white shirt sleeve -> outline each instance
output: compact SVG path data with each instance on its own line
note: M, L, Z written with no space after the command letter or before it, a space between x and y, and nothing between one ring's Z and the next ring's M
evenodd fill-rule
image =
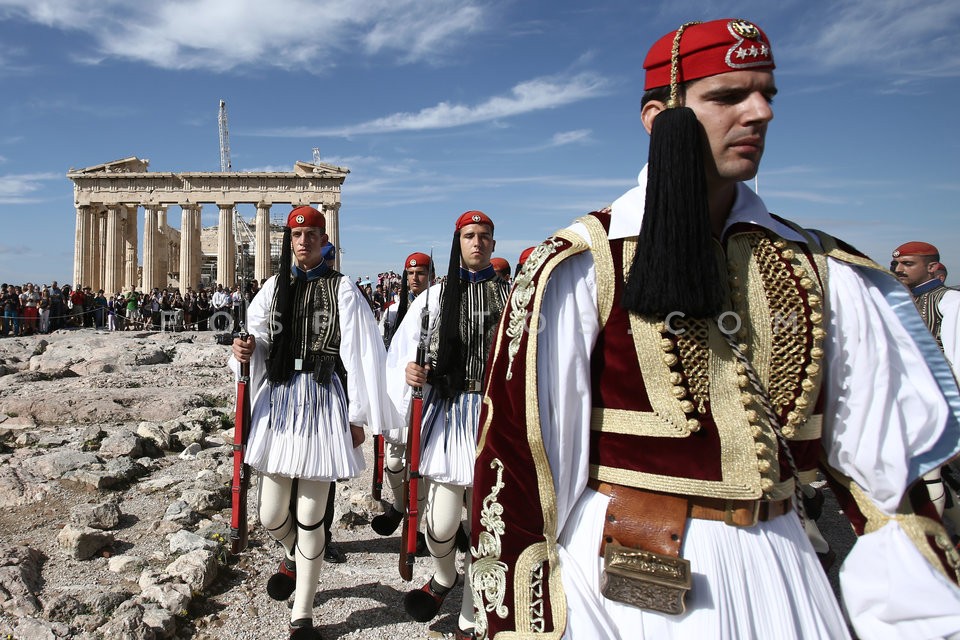
M554 270L544 293L539 327L537 369L540 417L545 449L552 469L564 471L553 474L557 500L558 532L562 531L565 523L580 494L585 488L589 473L590 429L583 426L590 424L592 407L590 357L600 329L596 300L596 279L592 255L588 252L568 259Z
M893 516L911 481L910 460L914 455L928 451L938 442L947 422L949 408L918 348L884 296L885 288L902 286L890 278L874 278L852 266L829 259L829 329L826 344L826 375L823 443L829 464L854 480L886 516ZM894 518L875 531L860 537L846 559L839 575L845 604L857 634L865 638L918 638L951 637L960 632L960 590L926 561Z
M436 330L436 326L439 316L440 284L435 284L415 298L410 304L404 317L393 336L386 360L386 384L388 393L398 420L397 428L405 426L409 418L409 411L412 394L412 388L406 383L405 370L408 363L415 361L420 335L422 311L429 298L430 321L432 330Z
M944 353L953 370L955 377L960 381L960 291L950 291L945 294L940 303L939 308L942 315L941 336Z
M341 277L338 291L339 318L341 334L340 356L346 370L349 404L349 419L351 424L366 424L375 435L390 428L395 421L392 415L392 407L388 399L384 382L385 348L374 317L365 298L347 277Z

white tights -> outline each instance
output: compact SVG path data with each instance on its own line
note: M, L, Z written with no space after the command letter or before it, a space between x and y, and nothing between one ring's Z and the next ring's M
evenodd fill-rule
M296 562L296 586L291 614L291 621L307 618L312 619L313 601L317 591L325 544L325 533L323 522L330 482L298 479L296 495L293 496L293 479L279 476L262 474L260 478L259 501L259 514L261 522L271 536L283 546L286 558ZM292 503L296 507L291 511Z
M470 509L472 498L472 488L464 486L436 482L431 480L428 484L427 507L426 515L427 545L433 559L435 568L434 578L439 585L449 587L454 585L457 577L455 543L455 537L460 526L463 507L467 507L467 523L470 523ZM471 559L469 551L464 558L464 578L463 595L458 625L463 629L472 629L475 625L472 590L470 584L470 569Z

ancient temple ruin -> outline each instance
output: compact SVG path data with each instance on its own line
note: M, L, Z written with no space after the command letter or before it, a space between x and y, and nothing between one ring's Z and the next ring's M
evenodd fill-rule
M296 162L292 172L192 172L182 173L148 172L149 161L131 157L83 169L71 169L66 175L74 183L76 222L73 283L111 294L133 288L144 290L176 286L182 291L217 282L230 287L238 282L238 267L252 262L252 276L260 281L272 275L271 256L279 252L279 227L270 224L271 208L278 205L284 218L292 207L311 204L325 214L330 241L339 248L339 215L341 186L350 170L325 163ZM201 226L202 206L215 205L219 212L219 225L204 230ZM238 204L255 204L257 217L249 224L235 212ZM173 228L166 222L169 206L181 208L181 228ZM138 260L138 209L143 208L142 260ZM216 236L203 243L201 235Z

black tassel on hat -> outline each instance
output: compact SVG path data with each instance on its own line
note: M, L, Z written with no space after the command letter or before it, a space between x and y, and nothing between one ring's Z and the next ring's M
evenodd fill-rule
M692 109L679 106L676 70L682 26L675 35L670 99L665 110L656 115L651 130L644 214L637 242L637 248L624 291L622 307L645 316L663 317L675 311L696 318L713 317L720 313L724 298L724 290L714 252L706 184L704 141L701 125Z
M401 285L398 296L397 303L397 310L393 326L389 327L390 334L387 336L388 340L393 336L406 314L409 304L408 272L404 268L401 278Z
M439 341L435 368L432 373L430 382L442 398L452 398L464 388L466 366L464 358L465 347L462 340L460 330L461 318L461 291L460 264L461 258L460 233L458 229L454 234L447 274L443 290L439 326Z
M268 377L271 382L283 382L290 377L292 370L292 357L291 352L292 330L286 330L286 323L292 320L292 292L291 277L292 262L291 231L290 227L284 227L280 258L272 309L275 315L270 320L271 344L269 356L267 361Z

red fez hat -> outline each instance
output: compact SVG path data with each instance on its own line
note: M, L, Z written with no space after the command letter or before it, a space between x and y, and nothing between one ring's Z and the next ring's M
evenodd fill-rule
M305 227L318 227L325 232L325 219L322 213L313 207L307 206L300 206L293 209L288 216L286 226L290 228Z
M490 226L492 231L494 227L493 221L484 213L480 211L474 210L463 213L457 220L455 230L460 231L465 226L472 224L485 224Z
M518 266L522 265L525 263L536 247L532 246L527 248L522 251L519 257L518 262Z
M748 21L740 19L724 19L684 25L679 45L678 83L739 70L759 70L775 68L772 51L767 36L759 27ZM655 42L648 52L643 65L646 70L644 90L671 85L671 66L673 45L678 29L665 35Z
M406 269L418 266L429 267L431 260L429 255L421 252L415 252L408 256L404 264L404 269Z
M928 243L916 241L912 241L901 245L892 253L892 257L897 258L901 256L939 256L939 250L933 245Z
M495 271L499 272L504 271L509 271L510 267L509 263L506 259L499 257L492 257L490 263L493 267Z

